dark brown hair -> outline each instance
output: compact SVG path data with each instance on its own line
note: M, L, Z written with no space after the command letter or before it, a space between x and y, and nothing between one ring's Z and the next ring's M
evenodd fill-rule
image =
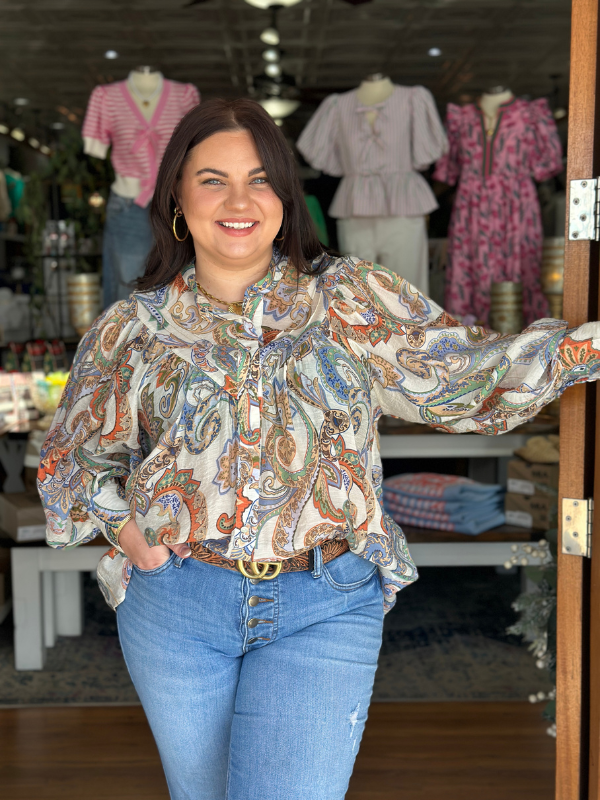
M311 262L324 252L309 214L297 174L295 160L282 132L258 102L243 98L233 100L211 99L195 107L186 114L176 128L166 148L158 174L150 214L155 243L147 259L145 273L136 283L137 291L144 291L168 285L196 255L191 235L181 243L175 239L172 227L176 204L174 200L184 165L192 149L210 136L223 131L246 130L252 135L271 186L283 204L283 221L277 238L283 236L282 241L276 243L279 249L301 273L312 274ZM186 228L180 219L179 236Z

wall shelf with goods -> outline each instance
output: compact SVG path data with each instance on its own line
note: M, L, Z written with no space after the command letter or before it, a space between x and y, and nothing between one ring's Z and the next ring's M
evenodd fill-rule
M430 472L441 475L453 475L471 479L480 484L498 484L509 489L504 501L503 508L522 508L527 513L530 499L517 496L513 506L506 499L513 500L510 477L516 451L520 453L533 442L548 436L556 441L558 429L557 406L549 413L545 413L503 435L491 436L476 434L449 434L435 430L424 425L410 424L387 417L381 418L379 426L379 442L385 480L396 475ZM435 566L503 565L512 559L516 548L542 539L554 523L532 524L528 527L529 516L517 513L515 519L523 524L507 524L497 525L475 535L437 528L433 522L430 527L417 526L400 522L417 566ZM548 506L548 520L554 512L550 508L555 502L554 491L551 487L537 505L543 509ZM525 486L525 491L534 494L538 491ZM556 469L551 464L549 471Z
M87 307L87 317L94 318L100 313L99 281L102 264L102 235L107 197L114 175L109 163L84 155L80 132L76 127L67 126L57 134L50 155L27 174L19 208L0 229L0 354L3 365L7 348L14 342L61 339L73 352L85 329L81 321L83 307ZM92 285L84 287L81 280L73 281L73 276L96 276L87 281ZM77 297L73 297L69 306L69 292Z

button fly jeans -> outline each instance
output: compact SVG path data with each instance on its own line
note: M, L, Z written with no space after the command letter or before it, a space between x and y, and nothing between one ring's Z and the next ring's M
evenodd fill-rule
M161 567L147 572L134 567L125 600L117 608L118 629L126 663L156 739L172 800L342 800L345 796L367 716L382 635L383 598L376 566L348 551L324 566L319 546L315 548L314 569L281 574L273 580L253 583L239 573L190 558L183 560L173 554Z

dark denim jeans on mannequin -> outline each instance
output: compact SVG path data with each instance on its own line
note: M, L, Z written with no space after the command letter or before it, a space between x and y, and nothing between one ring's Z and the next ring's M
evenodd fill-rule
M145 208L136 205L133 199L122 197L111 191L107 205L106 221L103 238L103 263L102 276L104 309L121 299L126 299L133 290L130 283L143 274L147 256L152 246L153 238L149 216L149 207Z
M319 546L315 547L314 570L280 574L276 579L253 584L239 573L189 558L184 560L174 555L160 568L148 572L134 568L124 602L117 609L119 633L125 660L155 736L173 800L343 800L366 721L382 634L383 598L376 566L349 551L323 566Z

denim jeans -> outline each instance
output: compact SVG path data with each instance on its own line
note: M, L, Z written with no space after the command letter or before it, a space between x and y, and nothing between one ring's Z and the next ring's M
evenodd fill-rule
M145 208L136 205L133 199L122 197L111 191L107 205L107 212L103 240L103 298L104 308L120 300L126 299L132 291L132 282L144 273L146 259L153 243L153 236L150 224L149 207Z
M172 800L343 800L367 718L383 627L383 599L376 566L348 551L324 566L319 546L315 548L314 570L284 573L273 580L254 583L236 572L200 561L172 555L164 565L147 572L134 567L125 600L117 607L118 630L126 663L156 739Z

